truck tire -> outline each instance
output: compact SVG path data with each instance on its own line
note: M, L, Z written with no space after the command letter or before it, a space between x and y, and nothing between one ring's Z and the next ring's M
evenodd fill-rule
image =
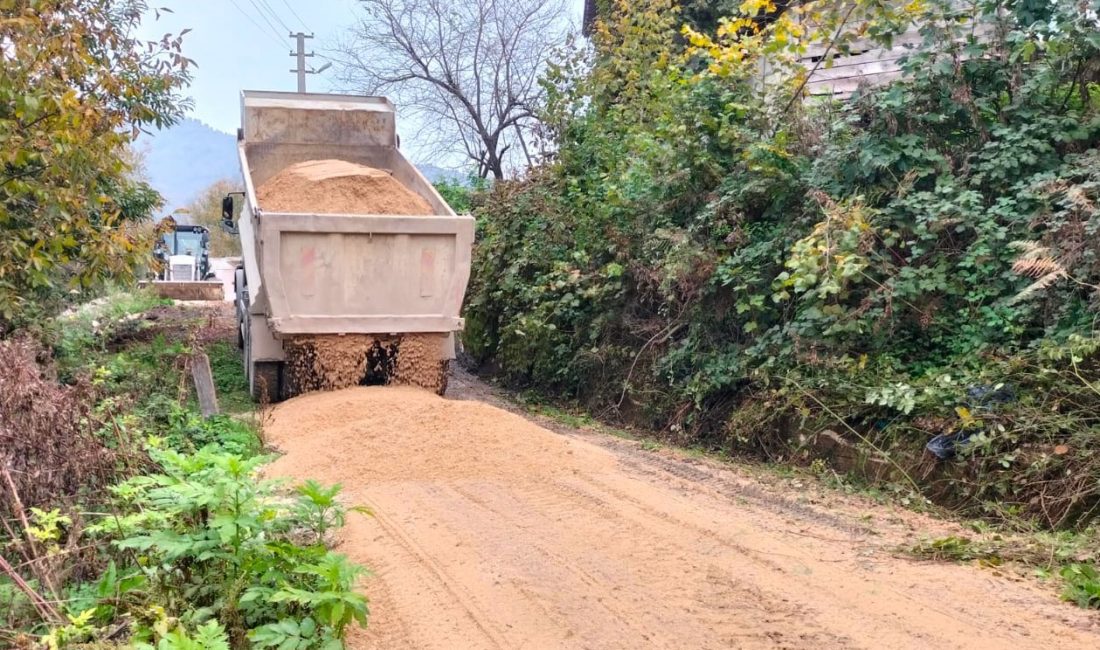
M275 361L253 361L250 329L246 324L242 326L244 344L243 354L246 374L248 379L251 397L258 404L264 405L271 404L281 401L284 389L282 363ZM249 319L245 319L245 323L249 323Z
M234 303L237 322L237 341L238 349L245 350L247 335L245 329L245 317L248 303L247 296L247 287L244 267L238 266L235 271L234 278Z
M262 405L273 404L281 401L283 392L283 364L279 362L253 362L251 373L251 391L253 400L257 403Z

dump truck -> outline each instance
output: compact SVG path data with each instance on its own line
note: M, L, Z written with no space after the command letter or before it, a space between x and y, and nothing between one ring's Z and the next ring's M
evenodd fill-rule
M394 106L387 98L321 94L244 91L241 97L241 126L238 132L238 152L245 191L227 195L223 201L223 226L241 237L242 262L235 274L238 338L252 395L258 401L274 402L294 396L308 383L291 379L287 352L316 337L348 341L348 346L374 341L362 354L371 356L369 366L356 383L390 383L400 362L403 340L414 336L438 346L440 392L445 388L447 365L455 356L455 334L464 327L460 312L470 272L474 229L473 217L457 215L398 147ZM430 204L432 215L289 213L268 210L257 199L257 188L290 165L321 159L341 160L382 170Z
M215 301L224 299L224 287L220 280L215 279L211 267L209 230L203 226L178 224L169 217L163 225L163 234L155 242L153 255L159 266L151 283L154 291L162 297L185 301Z

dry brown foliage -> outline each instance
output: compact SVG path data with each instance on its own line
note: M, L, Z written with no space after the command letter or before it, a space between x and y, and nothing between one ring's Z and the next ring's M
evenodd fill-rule
M1017 273L1028 277L1035 278L1034 282L1023 289L1015 296L1014 300L1018 301L1043 291L1062 279L1068 279L1082 286L1093 286L1076 280L1070 275L1069 268L1072 263L1063 252L1056 252L1036 241L1013 242L1012 246L1022 251L1013 264L1013 270ZM1077 258L1076 253L1069 258Z
M73 506L78 497L102 491L112 482L127 459L108 447L95 433L102 424L93 411L95 400L93 387L85 381L71 386L62 385L54 375L47 353L36 340L26 336L0 341L0 539L6 540L0 569L27 597L43 620L57 624L65 621L54 604L61 596L60 588L74 571L79 571L90 548L80 546L82 521ZM31 532L35 507L48 511L58 507L70 517L60 547L43 545ZM23 579L27 575L32 575L39 585L38 591Z
M11 486L3 485L0 494L0 516L6 520L18 515L17 498L24 508L36 507L49 508L64 505L84 490L101 488L111 483L120 463L117 452L109 448L95 433L98 423L92 411L94 400L92 387L86 382L64 387L53 375L48 363L39 363L49 357L38 343L26 336L0 341L0 470L11 477Z

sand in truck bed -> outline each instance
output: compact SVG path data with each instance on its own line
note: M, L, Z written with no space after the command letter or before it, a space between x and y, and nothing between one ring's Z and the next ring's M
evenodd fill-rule
M257 188L257 199L262 209L272 212L340 214L375 214L427 216L435 213L429 203L419 195L405 187L387 171L339 160L314 160L294 164L284 169Z

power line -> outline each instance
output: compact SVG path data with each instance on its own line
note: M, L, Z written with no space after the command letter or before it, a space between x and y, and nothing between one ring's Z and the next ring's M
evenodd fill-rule
M245 17L262 33L276 41L282 46L282 40L277 31L272 31L269 26L268 28L256 21L251 13L241 8L241 6L234 0L230 0L231 4Z
M285 46L281 37L273 36L271 32L263 28L249 13L245 11L237 4L236 0L230 0L230 2L237 10L240 13L262 33L276 42L279 46L281 48Z
M269 27L274 35L282 41L282 37L279 28L275 26L257 3L256 0L248 0L251 5L255 8L259 16Z
M267 11L286 32L291 32L293 31L281 17L270 5L266 0L259 0L260 3Z
M283 3L291 13L301 24L304 28L311 32L312 31L305 22L296 12L288 1L289 0L282 0Z

